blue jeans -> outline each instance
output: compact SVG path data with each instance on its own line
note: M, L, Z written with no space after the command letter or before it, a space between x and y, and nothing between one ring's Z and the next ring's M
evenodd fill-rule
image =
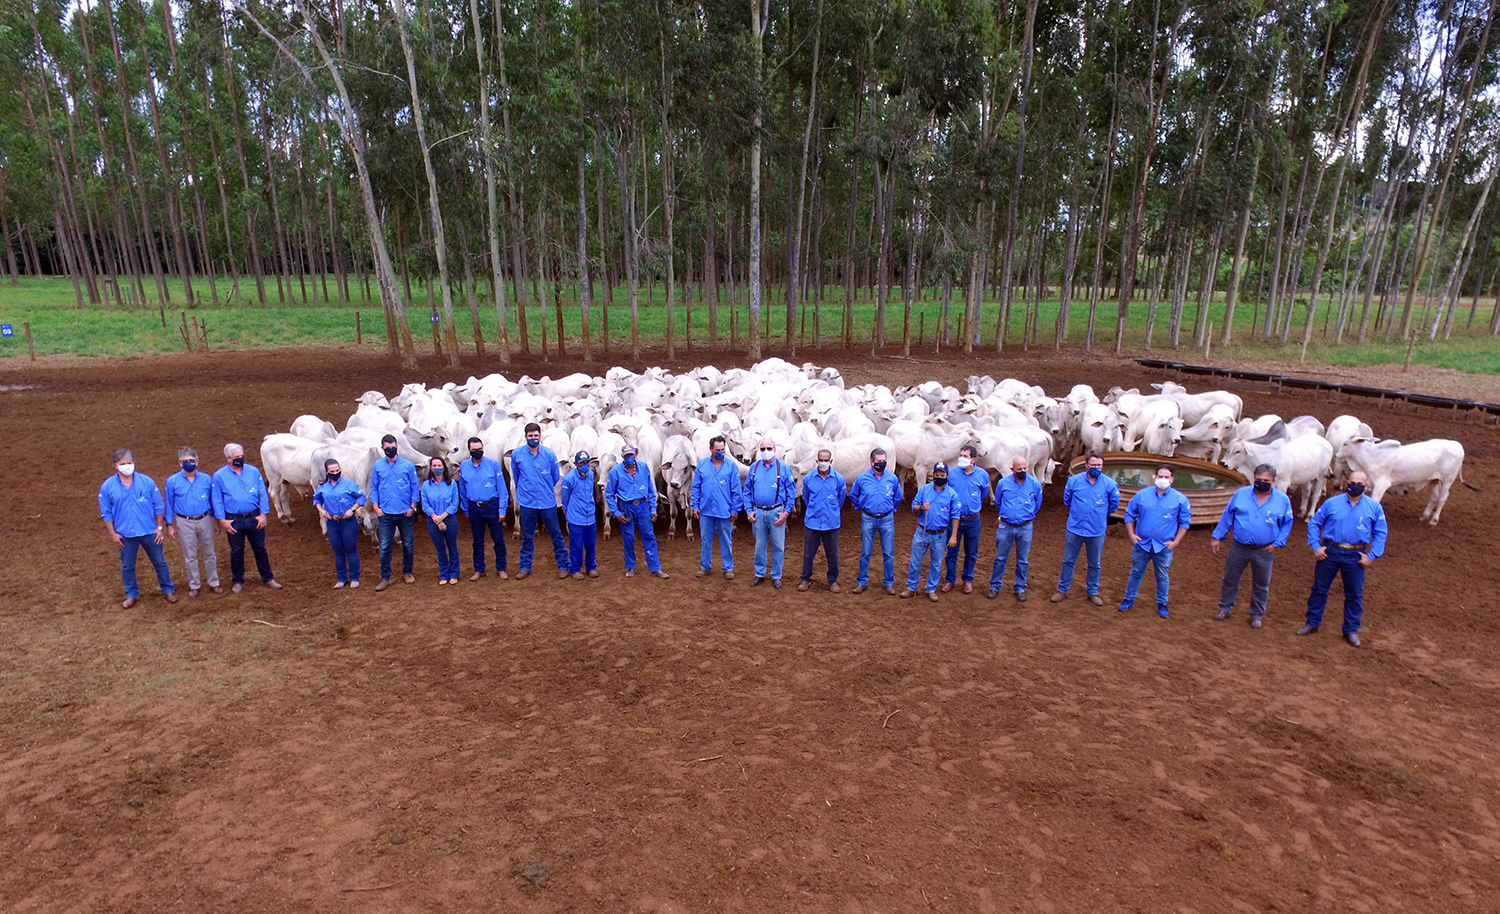
M263 581L271 581L273 576L265 543L266 530L257 528L255 516L230 517L234 532L227 535L227 539L230 549L230 559L232 583L243 584L245 569L244 552L247 540L255 560L257 571Z
M767 546L769 540L770 554L769 576L774 580L780 580L782 576L786 533L786 523L776 527L775 523L779 515L779 510L774 508L767 510L755 510L755 520L752 525L754 540L754 551L753 564L755 577L762 578L767 577Z
M701 550L700 567L705 571L711 570L712 550L713 540L718 539L722 570L726 572L733 571L732 538L733 518L717 518L700 515L700 528Z
M473 568L475 572L483 573L487 571L485 552L485 533L488 532L493 544L497 572L507 570L507 552L504 527L498 511L498 498L483 507L470 502L468 514L472 537L472 550Z
M1099 590L1101 564L1105 535L1083 536L1065 531L1065 551L1057 588L1060 593L1068 593L1074 579L1076 562L1081 550L1086 551L1086 592L1090 595L1097 595Z
M1013 544L1016 552L1014 592L1018 594L1024 593L1026 589L1029 558L1033 532L1033 525L1029 523L1019 526L1012 526L1000 520L997 531L996 544L997 553L993 566L989 586L990 590L1000 590L1003 579L1006 563Z
M141 536L122 537L123 546L120 550L121 570L126 597L132 599L138 598L139 594L136 572L138 550L144 549L156 573L158 583L163 593L170 594L176 590L163 554L162 545L155 542L155 532Z
M381 580L391 579L393 546L396 530L400 529L402 540L403 558L402 562L403 574L412 574L414 558L414 516L402 514L382 514L378 520L378 533L379 539Z
M458 549L458 530L459 524L457 515L449 515L444 522L445 530L439 530L437 525L430 517L426 518L428 531L437 555L440 581L455 580L460 576L460 565Z
M977 513L971 517L959 520L958 542L955 546L947 548L944 563L944 582L951 584L957 580L957 559L961 548L964 554L963 581L970 582L974 581L982 522L981 518Z
M558 570L565 571L570 563L567 546L563 536L555 507L541 508L530 508L522 506L519 510L522 530L522 544L518 564L520 571L530 572L532 566L536 528L539 520L545 528L553 547L554 557Z
M1336 576L1342 576L1344 596L1344 618L1342 631L1345 635L1357 632L1361 624L1363 587L1366 569L1359 564L1359 551L1341 549L1334 546L1327 546L1327 559L1316 562L1313 586L1308 602L1306 623L1314 628L1320 627L1331 584Z
M1120 605L1123 609L1133 607L1147 564L1153 564L1156 586L1156 598L1158 607L1167 607L1169 600L1169 569L1174 555L1172 551L1149 552L1138 544L1133 547L1132 556L1132 567L1124 596Z
M635 540L638 532L641 538L648 570L656 572L661 570L657 541L652 520L652 505L644 501L634 505L622 501L617 503L617 507L630 521L619 524L624 554L624 562L626 570L633 570L636 566Z
M341 582L359 581L361 568L358 547L360 523L357 517L339 519L332 519L326 522L327 533L334 555L337 580Z
M597 570L596 554L596 538L597 524L582 525L570 523L568 527L570 564L568 569L570 573Z
M895 521L894 512L878 519L861 512L861 551L859 567L856 584L867 587L874 540L878 532L881 549L884 587L894 586L895 576L894 541Z
M930 568L927 573L926 592L930 594L937 590L943 553L949 537L949 528L944 528L934 533L930 533L919 527L913 536L911 556L907 575L906 590L915 591L925 561L930 557Z

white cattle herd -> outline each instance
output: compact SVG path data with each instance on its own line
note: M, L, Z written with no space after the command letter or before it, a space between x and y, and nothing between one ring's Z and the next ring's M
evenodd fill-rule
M1081 383L1059 397L1020 380L970 376L964 391L933 381L895 389L875 383L848 387L838 370L772 358L747 369L700 367L679 375L656 367L637 373L614 366L602 378L585 374L512 380L498 374L434 388L408 382L393 398L372 390L360 396L342 431L318 416L300 415L287 432L265 436L260 453L273 502L283 523L292 520L291 491L307 494L324 480L324 459L337 458L345 475L367 491L382 436L389 432L423 475L432 456L454 467L467 455L467 439L477 436L511 476L510 452L523 443L526 423L540 423L543 444L559 456L565 474L578 450L594 456L598 502L605 477L627 443L638 447L638 460L653 472L671 537L682 514L689 540L695 536L688 503L695 466L708 452L709 439L722 434L743 478L761 440L770 437L798 480L813 468L819 448L831 449L834 468L850 480L869 466L871 450L883 448L899 473L924 484L936 463L953 461L964 444L976 447L978 465L996 475L1008 472L1013 457L1024 456L1043 483L1051 483L1056 467L1085 452L1128 451L1196 457L1226 464L1248 477L1263 462L1277 467L1276 486L1300 494L1302 518L1315 510L1327 483L1354 469L1369 475L1369 495L1379 502L1390 490L1402 494L1434 484L1422 519L1436 526L1454 480L1460 480L1464 450L1457 441L1438 439L1409 444L1375 438L1369 425L1346 414L1325 425L1313 416L1244 418L1241 397L1221 390L1192 393L1176 382L1153 383L1154 393L1112 388L1102 396ZM374 530L374 512L362 516L366 530ZM605 537L610 535L610 516L602 511Z

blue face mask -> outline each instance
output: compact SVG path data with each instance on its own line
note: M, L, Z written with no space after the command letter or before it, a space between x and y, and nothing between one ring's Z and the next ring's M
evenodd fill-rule
M180 464L184 472L195 472L197 468L197 462L194 460L185 460Z
M633 468L636 464L636 459L633 455L625 457L623 462L627 467L631 467Z
M527 438L527 446L532 449L538 449L540 444L539 438L535 439Z
M586 465L580 465L578 468L578 473L581 478L586 478L589 474L589 467Z
M1087 475L1089 479L1094 480L1098 479L1102 472L1102 468L1094 467L1089 467L1087 470Z
M715 450L713 453L713 459L716 461L723 461L725 457L725 452L722 450Z

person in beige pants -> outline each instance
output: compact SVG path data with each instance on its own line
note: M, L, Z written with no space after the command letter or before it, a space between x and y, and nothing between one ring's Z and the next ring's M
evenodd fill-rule
M169 527L169 535L179 540L183 552L189 581L189 597L198 597L201 587L199 560L201 556L208 579L208 585L214 593L223 593L217 569L214 526L210 496L212 481L210 474L197 472L197 452L191 448L184 448L178 453L181 471L170 476L164 484L165 519Z

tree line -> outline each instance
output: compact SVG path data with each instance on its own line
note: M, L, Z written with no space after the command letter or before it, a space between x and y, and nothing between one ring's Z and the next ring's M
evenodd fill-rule
M281 305L380 300L392 354L415 359L407 308L425 300L439 317L446 358L459 364L455 302L466 302L480 354L489 325L502 360L538 344L525 306L548 308L581 307L583 353L592 358L591 312L625 305L637 357L639 307L662 284L670 355L679 307L706 306L711 340L724 334L721 307L745 307L750 355L778 336L794 351L811 310L814 337L852 338L854 303L874 303L873 346L911 342L913 304L928 291L941 302L938 336L967 351L1014 341L1013 315L1034 342L1042 301L1059 301L1053 340L1122 346L1131 305L1145 303L1145 340L1206 342L1208 303L1224 301L1218 343L1228 346L1248 307L1254 336L1306 346L1317 328L1337 342L1451 333L1466 302L1469 329L1500 270L1495 178L1500 172L1498 0L1074 0L23 0L0 9L0 228L8 273L69 275L79 306ZM1072 306L1087 302L1087 327L1069 328ZM999 320L982 326L983 302L999 303Z

